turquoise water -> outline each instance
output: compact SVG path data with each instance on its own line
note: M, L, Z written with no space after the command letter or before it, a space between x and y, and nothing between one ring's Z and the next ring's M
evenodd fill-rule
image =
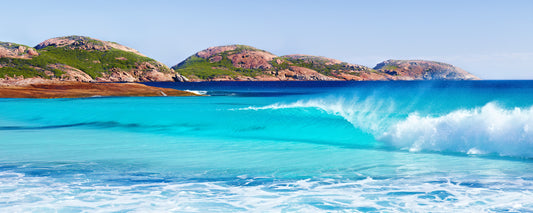
M128 97L34 100L30 99L0 99L0 212L34 211L39 212L91 212L95 211L118 212L206 212L271 211L330 212L437 211L454 212L491 211L496 212L533 211L533 81L466 81L462 82L262 82L154 83L150 85L185 89L208 95L201 97Z

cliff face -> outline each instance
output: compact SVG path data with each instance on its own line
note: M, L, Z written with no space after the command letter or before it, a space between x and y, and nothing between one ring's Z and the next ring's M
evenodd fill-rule
M64 80L69 81L96 82L134 82L157 81L166 81L183 80L183 77L176 73L165 65L153 59L147 57L143 55L136 50L116 43L80 36L68 36L49 39L37 45L35 49L20 45L9 43L2 43L5 45L0 45L0 78L30 78L35 77L39 78Z
M405 77L410 80L480 80L479 78L459 68L449 64L438 62L419 60L388 60L378 64L373 68L380 70L385 73L393 75L401 76Z

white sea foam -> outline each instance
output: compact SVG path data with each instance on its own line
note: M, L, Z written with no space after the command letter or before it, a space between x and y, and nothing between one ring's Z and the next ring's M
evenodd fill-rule
M472 212L499 211L533 211L533 200L524 198L533 196L533 185L531 180L513 179L493 179L469 180L468 178L431 176L395 179L373 179L369 177L361 180L348 180L342 181L330 179L318 180L305 179L290 181L279 181L252 186L228 185L222 182L195 182L136 184L120 186L92 184L89 180L79 179L66 182L47 177L27 177L20 173L8 172L0 172L0 212L63 211L72 211L111 212L120 211L149 212L205 212L209 211L226 212L247 211L268 212L297 211L301 212L366 211L394 212L398 211L433 212L452 212L468 210ZM472 181L485 187L472 186Z
M509 109L504 109L491 102L480 108L465 110L458 110L442 116L422 116L416 113L410 114L407 119L401 121L390 127L390 129L381 136L381 139L395 146L413 151L425 150L438 151L446 151L461 152L469 154L482 154L495 153L506 156L533 157L533 128L533 108L523 109L519 108Z
M207 91L197 90L183 90L185 91L193 93L199 95L206 95L207 93Z
M416 112L410 112L406 118L398 118L395 114L394 101L377 100L372 98L347 100L342 98L327 98L295 102L287 104L277 104L261 107L253 107L243 108L243 110L274 110L292 108L315 108L323 110L328 113L342 117L356 127L374 135L377 140L394 147L411 151L436 151L459 152L469 154L498 154L503 156L524 157L529 158L533 157L533 107L508 109L503 108L494 103L489 103L479 108L457 110L441 116L423 115Z

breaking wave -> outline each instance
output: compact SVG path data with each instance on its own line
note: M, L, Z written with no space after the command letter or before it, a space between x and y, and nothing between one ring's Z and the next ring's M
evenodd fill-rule
M316 108L333 115L342 117L356 128L372 134L378 141L394 148L416 152L421 151L454 152L469 154L496 154L502 156L533 158L533 107L508 109L501 107L495 103L488 103L481 107L466 109L460 109L439 115L423 115L415 110L409 112L398 110L393 100L380 100L370 97L363 100L356 99L350 100L342 98L330 99L332 98L301 101L286 104L279 103L262 107L249 107L242 110L279 110L291 108Z
M526 157L533 157L533 113L533 107L523 109L519 108L509 109L504 109L493 103L489 103L480 108L459 110L440 116L423 116L416 113L410 114L406 119L395 124L388 129L380 138L398 147L415 151L423 150L460 152L470 154L491 154L493 153L505 156Z

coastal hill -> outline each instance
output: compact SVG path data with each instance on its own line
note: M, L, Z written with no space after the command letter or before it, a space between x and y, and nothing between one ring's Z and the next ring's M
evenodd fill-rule
M466 80L479 80L481 79L459 68L449 64L438 62L427 61L419 60L387 60L376 65L374 69L393 75L398 75L408 77L414 80L453 80L457 79Z
M0 43L0 77L17 79L26 78L53 79L67 81L95 82L134 82L183 80L181 76L165 65L153 59L146 57L134 49L112 42L104 41L82 36L68 36L49 39L39 44L33 48L19 44L3 42Z
M445 63L419 60L412 61L390 60L380 63L374 68L359 65L319 56L301 55L297 54L293 55L277 56L267 51L244 45L230 45L213 47L203 50L189 57L171 68L192 81L230 81L234 80L263 81L311 80L353 80L357 81L376 80L475 80L480 79L461 69Z
M398 76L392 76L385 73L382 73L365 66L361 65L353 64L334 59L324 57L320 56L316 56L304 55L297 54L295 55L288 55L280 57L286 61L283 63L287 63L294 67L300 67L315 71L319 73L330 77L336 80L354 80L358 81L367 80L399 80Z
M364 66L351 64L333 59L323 57L304 55L297 55L277 56L269 52L252 47L243 45L230 45L224 46L212 47L201 51L189 57L182 62L172 67L179 73L185 76L192 81L204 81L209 80L213 81L228 80L252 80L263 81L298 80L321 80L325 81L338 80L397 80L398 78L385 73L380 72Z
M459 68L445 63L417 60L390 60L380 63L374 68L349 63L325 57L296 54L292 55L278 56L267 51L244 45L233 45L212 47L201 51L189 57L171 68L140 53L136 50L116 43L82 36L67 36L49 39L33 47L7 42L0 42L0 84L7 85L37 83L49 81L108 82L139 82L162 81L290 81L294 80L305 81L313 81L318 80L327 81L352 80L356 81L375 80L474 80L479 78Z

